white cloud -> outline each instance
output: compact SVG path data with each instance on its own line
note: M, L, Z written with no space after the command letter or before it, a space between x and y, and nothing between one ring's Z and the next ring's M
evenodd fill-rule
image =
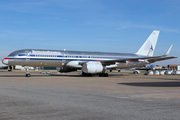
M121 30L131 28L138 28L151 29L158 30L166 32L169 32L180 33L180 30L168 28L163 27L159 26L151 25L142 25L130 24L126 24L128 25L124 25L118 28L117 29L117 30Z

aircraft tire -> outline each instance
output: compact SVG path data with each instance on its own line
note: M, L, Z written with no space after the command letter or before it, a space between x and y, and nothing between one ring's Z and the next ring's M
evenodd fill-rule
M108 73L99 73L99 77L108 77Z
M27 77L31 77L31 75L29 74L24 75Z
M101 73L99 73L99 77L102 77L104 75Z
M106 74L103 76L108 77L109 76L108 73L104 73Z

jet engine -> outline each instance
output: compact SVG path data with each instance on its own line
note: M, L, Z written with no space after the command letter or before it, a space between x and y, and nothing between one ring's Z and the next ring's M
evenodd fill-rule
M99 62L86 62L88 63L84 63L82 67L82 71L85 73L90 74L101 73L103 71L103 67L101 63Z
M61 73L65 72L69 72L76 71L78 70L74 68L62 67L56 67L56 70L59 72L63 72Z

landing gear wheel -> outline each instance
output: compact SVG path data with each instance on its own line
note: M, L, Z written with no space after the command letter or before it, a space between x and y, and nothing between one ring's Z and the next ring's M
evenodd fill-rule
M26 74L26 77L31 77L31 75L30 74Z
M99 73L99 77L108 77L108 73Z
M32 77L31 76L29 72L29 66L25 66L25 71L26 75L24 76L28 77Z
M102 77L104 75L101 73L99 73L99 77Z
M104 76L107 77L108 77L108 73L105 73Z

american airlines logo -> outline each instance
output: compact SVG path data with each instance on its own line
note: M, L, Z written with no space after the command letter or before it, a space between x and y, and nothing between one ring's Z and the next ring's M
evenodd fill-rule
M153 51L153 46L151 45L150 49Z

